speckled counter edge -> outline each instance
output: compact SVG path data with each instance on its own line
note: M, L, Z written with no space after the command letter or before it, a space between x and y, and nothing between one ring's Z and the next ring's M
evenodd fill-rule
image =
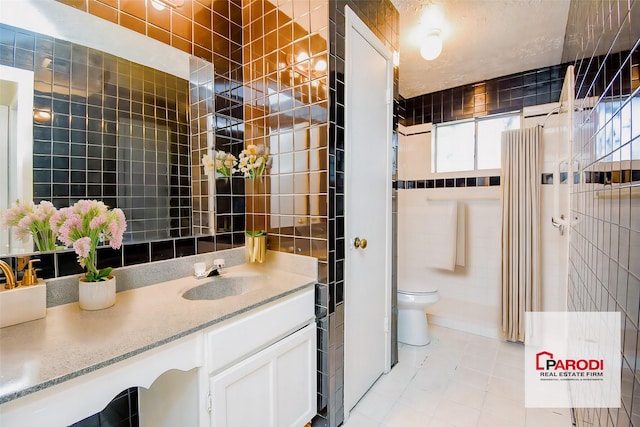
M207 328L257 308L271 303L292 294L314 287L317 281L318 269L316 258L279 252L268 251L265 263L275 266L280 270L310 277L315 279L297 287L275 295L226 315L217 318L137 349L62 376L50 379L30 387L0 396L0 404L5 403L101 369ZM193 274L193 262L205 262L209 267L216 258L224 258L226 268L245 263L245 251L243 247L216 252L121 268L114 270L117 281L118 292L139 288L188 276ZM47 306L50 307L78 301L78 275L47 280Z
M315 281L304 284L298 287L266 299L237 311L213 320L175 335L138 349L104 361L88 367L60 377L45 381L34 386L23 389L0 397L0 404L2 404L70 380L74 378L82 376L127 359L160 346L177 340L181 338L205 329L219 323L280 299L292 294L311 288L315 285Z

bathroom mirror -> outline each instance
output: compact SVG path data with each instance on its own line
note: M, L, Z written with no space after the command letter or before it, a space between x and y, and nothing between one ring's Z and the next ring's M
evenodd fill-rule
M20 130L13 142L5 136L0 142L1 159L17 168L0 166L0 170L9 172L0 176L0 208L4 209L17 199L58 199L60 206L65 206L64 199L97 198L115 207L130 208L128 241L141 241L191 235L189 123L187 117L188 101L189 55L175 48L55 1L25 0L5 9L0 16L0 23L15 28L15 67L2 67L2 94L20 101L12 107L11 100L2 100L2 111L23 111L13 120ZM8 231L0 233L0 255L32 251L30 245L12 241ZM32 55L35 72L21 69L19 53ZM149 205L140 204L160 188L166 188L172 198L158 197ZM132 76L125 86L128 92L123 95L123 86L114 83L126 77L129 70ZM126 140L127 150L114 150L115 139ZM20 28L37 34L29 40L18 33ZM119 112L123 100L127 102L126 111L131 113L123 118ZM130 160L125 171L118 163L122 156ZM50 197L41 197L44 177ZM178 229L177 234L163 235L157 230ZM60 105L71 110L60 115L56 110ZM149 224L153 226L152 232L141 228ZM79 118L87 121L81 125L73 121ZM85 143L73 144L76 136ZM24 50L17 47L20 42L28 46ZM83 193L73 193L84 185ZM129 130L125 136L120 133L124 128ZM57 140L69 141L66 147ZM113 93L106 91L108 83ZM155 148L149 150L149 140ZM84 94L83 102L76 100ZM109 113L117 118L109 120ZM100 97L102 104L94 102Z
M5 66L0 66L0 210L5 210L17 199L28 200L32 198L32 156L33 96L34 72ZM32 246L31 242L24 242L15 239L10 230L0 230L0 254L27 252Z

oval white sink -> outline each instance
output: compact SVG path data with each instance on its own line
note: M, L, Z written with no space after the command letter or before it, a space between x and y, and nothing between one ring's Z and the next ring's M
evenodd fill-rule
M205 283L194 287L184 292L181 297L190 300L216 300L234 296L238 296L246 293L261 286L265 279L258 275L247 275L249 276L221 277L219 276L208 279Z

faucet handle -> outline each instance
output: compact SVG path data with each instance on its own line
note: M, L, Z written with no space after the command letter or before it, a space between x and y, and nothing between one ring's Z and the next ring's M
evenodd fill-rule
M32 285L37 284L38 280L36 272L34 268L33 267L33 263L36 262L40 262L40 259L33 259L28 261L28 267L26 271L24 273L22 283L23 286L28 286Z

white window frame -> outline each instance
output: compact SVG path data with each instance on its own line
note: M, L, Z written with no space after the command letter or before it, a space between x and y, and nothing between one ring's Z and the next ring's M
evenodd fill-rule
M475 117L470 119L465 119L440 123L438 124L433 124L434 130L432 134L433 136L432 153L432 167L433 173L452 173L469 171L490 170L500 169L499 168L483 169L478 169L478 122L506 117L509 116L519 116L520 128L522 128L523 116L521 109L517 111L514 111L479 117ZM462 169L451 171L442 172L438 171L437 151L438 147L438 128L440 127L460 124L470 122L474 122L474 139L473 144L474 156L474 162L473 169L462 170Z

